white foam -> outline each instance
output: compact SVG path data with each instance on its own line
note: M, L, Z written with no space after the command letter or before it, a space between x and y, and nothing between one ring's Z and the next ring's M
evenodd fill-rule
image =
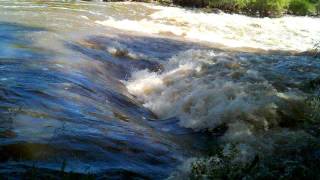
M207 129L213 129L221 125L226 124L233 128L229 128L232 132L230 136L241 137L250 135L252 129L268 130L270 127L277 126L280 118L278 112L282 108L281 106L289 101L296 101L303 100L304 94L296 89L288 89L280 92L274 84L288 83L288 80L283 75L281 80L276 70L271 70L276 63L264 62L255 62L255 58L247 59L224 53L217 53L207 50L189 50L178 55L170 59L164 66L165 71L161 73L149 72L146 70L135 72L129 81L124 82L129 92L137 97L140 101L144 102L144 106L150 109L161 118L168 118L174 116L180 117L180 125L186 127L196 130ZM306 72L306 75L315 73L317 65L314 71ZM233 123L244 123L240 125L233 126ZM296 79L294 82L304 81ZM311 65L306 63L305 66ZM298 66L303 67L300 63Z
M320 27L320 18L286 16L281 18L254 18L241 15L220 13L220 14L198 12L175 7L166 7L144 4L140 7L151 8L154 12L140 20L127 18L128 19L117 19L109 17L106 21L96 21L96 23L124 30L155 34L167 34L186 37L185 38L222 44L229 47L241 47L256 48L268 50L287 50L304 51L312 49L316 41L319 41Z

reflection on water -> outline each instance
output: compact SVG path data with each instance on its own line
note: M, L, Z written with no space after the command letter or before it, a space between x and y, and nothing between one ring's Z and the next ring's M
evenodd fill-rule
M86 174L106 175L115 177L132 176L143 178L161 179L167 177L186 157L197 154L206 148L204 144L208 137L191 129L212 128L216 125L211 116L224 118L224 112L229 112L225 107L240 94L243 99L247 97L244 93L258 81L269 81L268 87L274 92L280 92L298 89L303 82L314 79L319 72L319 65L313 57L276 55L272 56L244 53L227 52L184 40L124 32L107 27L100 26L95 22L110 17L140 19L154 11L148 7L145 11L139 11L146 5L136 4L105 4L84 2L78 3L65 3L54 1L0 1L0 159L0 175L22 177L26 169L39 168L43 171L60 171L62 167L65 171ZM219 106L212 106L212 94L222 97L223 91L210 86L217 78L226 82L238 93L230 94L228 101L215 101ZM259 95L266 91L263 86L250 93ZM199 98L192 98L199 101L183 101L193 95ZM195 94L199 89L204 91L209 89L210 93ZM239 108L245 113L252 115L250 110ZM252 99L247 107L256 105ZM187 110L183 117L180 110ZM217 60L212 57L220 53ZM268 99L268 94L261 98ZM210 114L211 109L217 113ZM191 110L194 104L196 111ZM245 89L236 91L238 87ZM262 72L259 76L256 71Z
M77 57L65 56L58 52L39 48L33 45L33 40L28 38L28 34L47 30L24 26L16 24L0 23L1 33L0 70L0 107L1 119L0 128L1 173L7 174L13 170L22 171L25 166L59 170L63 161L67 163L66 170L85 173L96 173L112 171L126 171L142 175L146 174L150 177L162 177L168 174L178 161L181 155L177 155L175 145L145 122L149 119L156 119L153 114L133 100L119 81L133 69L148 67L151 62L135 61L112 57L109 53L96 50L84 46L66 43L65 48L69 48L87 55L81 58L72 60L73 64L64 61Z

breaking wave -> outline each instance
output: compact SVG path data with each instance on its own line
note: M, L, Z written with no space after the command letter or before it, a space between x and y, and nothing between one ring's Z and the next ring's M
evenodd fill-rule
M222 125L227 125L232 132L231 136L249 135L255 131L260 130L267 130L278 125L281 121L283 114L294 116L290 108L302 102L306 98L306 94L301 89L305 82L316 77L320 72L320 64L306 57L284 56L265 56L249 55L244 53L234 54L209 50L189 50L171 58L168 62L164 63L164 71L160 73L144 70L133 73L129 81L124 82L129 92L134 95L143 103L145 107L150 109L161 118L169 118L175 116L179 117L181 126L194 129L195 130L214 129Z
M261 164L276 161L275 159L294 159L295 157L287 157L286 153L296 153L303 149L312 149L306 144L315 141L313 136L300 129L294 129L292 125L305 120L305 114L309 112L308 108L305 103L307 98L311 96L310 92L305 91L306 84L317 77L320 73L320 64L316 58L299 56L265 55L239 53L221 52L213 50L196 50L192 49L174 56L168 61L164 63L162 72L152 72L144 70L133 73L131 78L124 82L129 92L134 95L148 108L161 118L165 119L176 116L180 121L178 125L198 131L205 131L214 133L224 130L222 136L212 136L212 141L216 140L221 150L212 157L189 158L169 179L186 179L194 176L198 178L202 175L206 177L218 177L219 173L231 171L231 177L239 171L232 172L234 167L244 168L249 164L259 163L259 173L265 170ZM287 170L293 167L287 165L285 160L281 165ZM212 151L208 143L206 147ZM302 164L301 158L296 160Z

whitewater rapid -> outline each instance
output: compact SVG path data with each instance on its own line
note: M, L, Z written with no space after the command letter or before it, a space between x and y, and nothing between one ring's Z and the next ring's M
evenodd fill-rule
M192 40L204 41L216 44L216 46L222 46L232 48L261 49L266 50L297 51L307 51L313 49L316 42L319 41L320 27L320 18L286 16L279 18L257 18L234 14L220 13L207 13L175 7L168 7L146 4L140 4L146 13L143 18L133 18L129 17L121 18L109 17L104 20L99 20L95 23L123 30L153 34L159 34L169 36L177 36Z
M250 55L245 53L235 54L222 52L218 52L211 50L190 50L172 57L169 61L164 64L164 71L160 73L145 70L134 72L129 81L124 82L129 92L137 96L140 101L144 102L144 106L150 109L163 119L178 116L181 120L179 125L197 130L206 129L214 129L224 124L243 123L247 126L254 126L266 130L279 124L281 111L290 111L290 106L295 106L297 102L304 100L306 94L298 88L303 87L308 80L316 78L320 73L320 66L319 62L304 57L288 56L280 56L274 55L262 56ZM291 112L284 112L287 114L295 114Z
M0 0L0 115L4 120L0 122L0 175L22 177L27 170L39 169L49 171L56 175L67 162L66 171L84 174L95 174L99 177L121 178L129 176L145 179L164 179L180 164L187 159L198 155L211 148L212 141L219 140L222 145L235 142L246 157L254 157L255 152L272 152L274 138L282 140L301 133L286 126L286 120L295 121L300 117L298 113L306 107L305 100L314 94L311 89L305 90L310 82L318 78L320 73L320 59L302 51L311 51L320 33L319 18L286 16L278 19L248 17L240 15L206 13L195 10L141 3L68 2L28 0L24 1ZM224 129L222 133L215 133L217 129Z
M281 111L286 111L286 107L304 100L307 95L301 89L308 81L316 78L320 73L319 62L312 57L304 56L276 55L264 55L236 52L226 52L213 49L202 49L192 48L187 51L181 52L162 62L163 71L159 72L144 70L133 72L130 79L124 82L129 92L137 97L145 107L151 110L163 119L174 117L179 117L181 126L196 130L213 129L225 124L243 123L243 130L253 125L266 130L279 124ZM193 39L221 44L223 48L245 48L282 51L286 52L293 51L301 52L311 50L320 34L320 18L286 16L281 18L256 18L240 15L221 13L220 14L199 12L175 7L165 7L147 4L141 4L146 8L151 8L149 15L140 20L120 19L110 18L104 21L96 21L96 23L124 30L155 34L161 34L166 37L181 36L187 40Z
M320 18L287 16L280 18L256 18L240 15L220 13L206 13L174 7L164 7L152 5L141 4L151 10L145 18L133 20L129 18L118 19L111 17L103 21L96 21L97 24L137 33L158 35L162 38L177 38L183 41L189 41L201 44L205 42L208 48L192 47L184 51L180 51L169 58L159 60L162 66L161 70L153 71L146 69L133 72L129 79L122 81L129 93L133 95L148 109L155 113L159 119L179 118L179 126L198 131L207 131L214 132L219 129L226 127L226 131L220 139L226 146L230 143L235 144L240 153L236 157L244 162L250 161L257 153L270 154L279 147L278 141L292 137L302 136L305 132L298 130L290 130L285 127L288 122L293 123L304 119L303 114L312 112L305 104L308 98L313 97L313 92L306 90L310 82L320 77L320 65L319 58L309 55L293 55L288 52L297 52L312 51L320 35Z

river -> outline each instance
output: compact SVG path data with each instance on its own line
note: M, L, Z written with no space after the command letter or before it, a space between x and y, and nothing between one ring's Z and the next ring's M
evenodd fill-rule
M280 128L282 114L295 115L291 110L311 93L303 89L306 83L320 77L320 59L305 52L311 50L320 34L320 19L311 17L255 18L238 15L206 13L174 7L165 7L151 4L137 3L122 3L0 0L0 175L6 177L22 178L25 172L36 168L43 172L55 173L62 171L84 174L93 174L98 177L123 178L128 176L145 179L165 179L190 157L201 155L207 149L207 145L222 137L230 142L239 141L243 142L275 127ZM223 125L230 127L225 132L207 133L212 130Z

